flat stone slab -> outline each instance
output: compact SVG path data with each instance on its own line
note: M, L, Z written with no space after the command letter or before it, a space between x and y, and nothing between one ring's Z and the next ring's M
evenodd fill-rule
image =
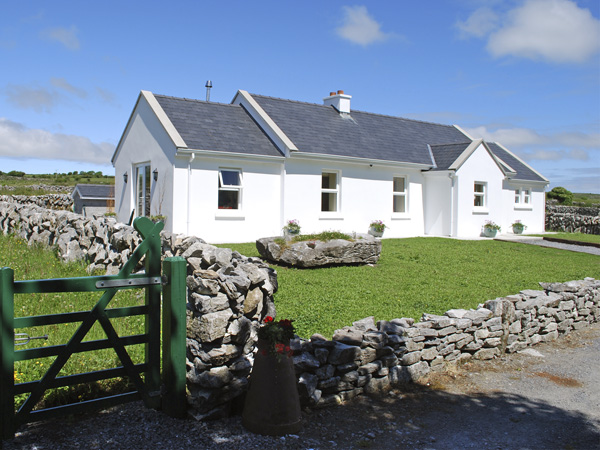
M257 249L262 258L278 264L302 268L308 268L341 265L377 264L381 252L381 241L369 235L360 234L353 240L336 239L328 241L304 241L292 243L288 241L284 244L280 244L282 238L272 237L256 240Z

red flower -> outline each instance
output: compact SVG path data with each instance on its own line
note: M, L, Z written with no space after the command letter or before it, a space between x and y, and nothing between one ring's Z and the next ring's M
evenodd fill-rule
M286 346L282 343L276 343L275 345L275 349L277 353L283 354Z
M264 324L265 323L273 322L274 318L271 316L266 316L264 320Z
M288 328L292 327L292 320L287 319L283 319L279 322L282 327Z

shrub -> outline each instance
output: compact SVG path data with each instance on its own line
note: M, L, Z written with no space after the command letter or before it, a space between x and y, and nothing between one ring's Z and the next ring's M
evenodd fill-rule
M573 200L573 193L565 188L561 187L556 187L547 193L547 198L557 200L560 204L567 205L571 205Z

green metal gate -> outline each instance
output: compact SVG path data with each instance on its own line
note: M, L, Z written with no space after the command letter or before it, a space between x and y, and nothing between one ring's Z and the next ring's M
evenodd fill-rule
M162 222L154 223L144 216L134 220L134 227L144 239L136 249L117 275L59 279L14 281L14 271L9 268L0 268L0 340L2 351L0 362L0 430L2 439L11 439L19 426L29 422L111 406L142 398L147 407L163 409L167 414L176 417L185 417L186 400L185 385L185 344L186 262L182 257L165 258L161 274L161 245L160 232L164 226ZM14 318L14 294L61 292L95 292L103 292L92 310L39 316ZM39 400L43 398L45 390L107 379L127 376L135 386L135 391L44 409L34 409ZM67 344L15 350L15 329L37 326L69 323L81 323ZM73 354L113 347L122 366L102 370L58 377L59 372ZM56 356L45 375L40 380L14 384L14 362ZM111 322L112 318L145 315L145 330L143 334L119 337ZM108 308L110 301L120 289L145 288L145 305L113 308ZM134 344L145 344L145 362L135 365L125 347ZM82 342L86 335L96 322L102 327L107 339ZM15 413L15 395L31 393ZM132 273L145 254L144 273ZM162 322L162 383L161 378L161 290L163 295Z

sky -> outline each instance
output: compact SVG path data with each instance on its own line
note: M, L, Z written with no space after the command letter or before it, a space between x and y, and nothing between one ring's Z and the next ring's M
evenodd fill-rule
M141 90L177 97L206 99L206 80L212 80L211 101L230 103L239 88L257 94L321 104L331 91L342 90L352 96L351 109L459 126L473 137L502 143L550 181L549 189L560 185L574 192L600 193L600 0L500 0L358 1L182 1L122 1L0 0L0 171L20 170L29 173L56 173L92 170L114 175L110 161Z

